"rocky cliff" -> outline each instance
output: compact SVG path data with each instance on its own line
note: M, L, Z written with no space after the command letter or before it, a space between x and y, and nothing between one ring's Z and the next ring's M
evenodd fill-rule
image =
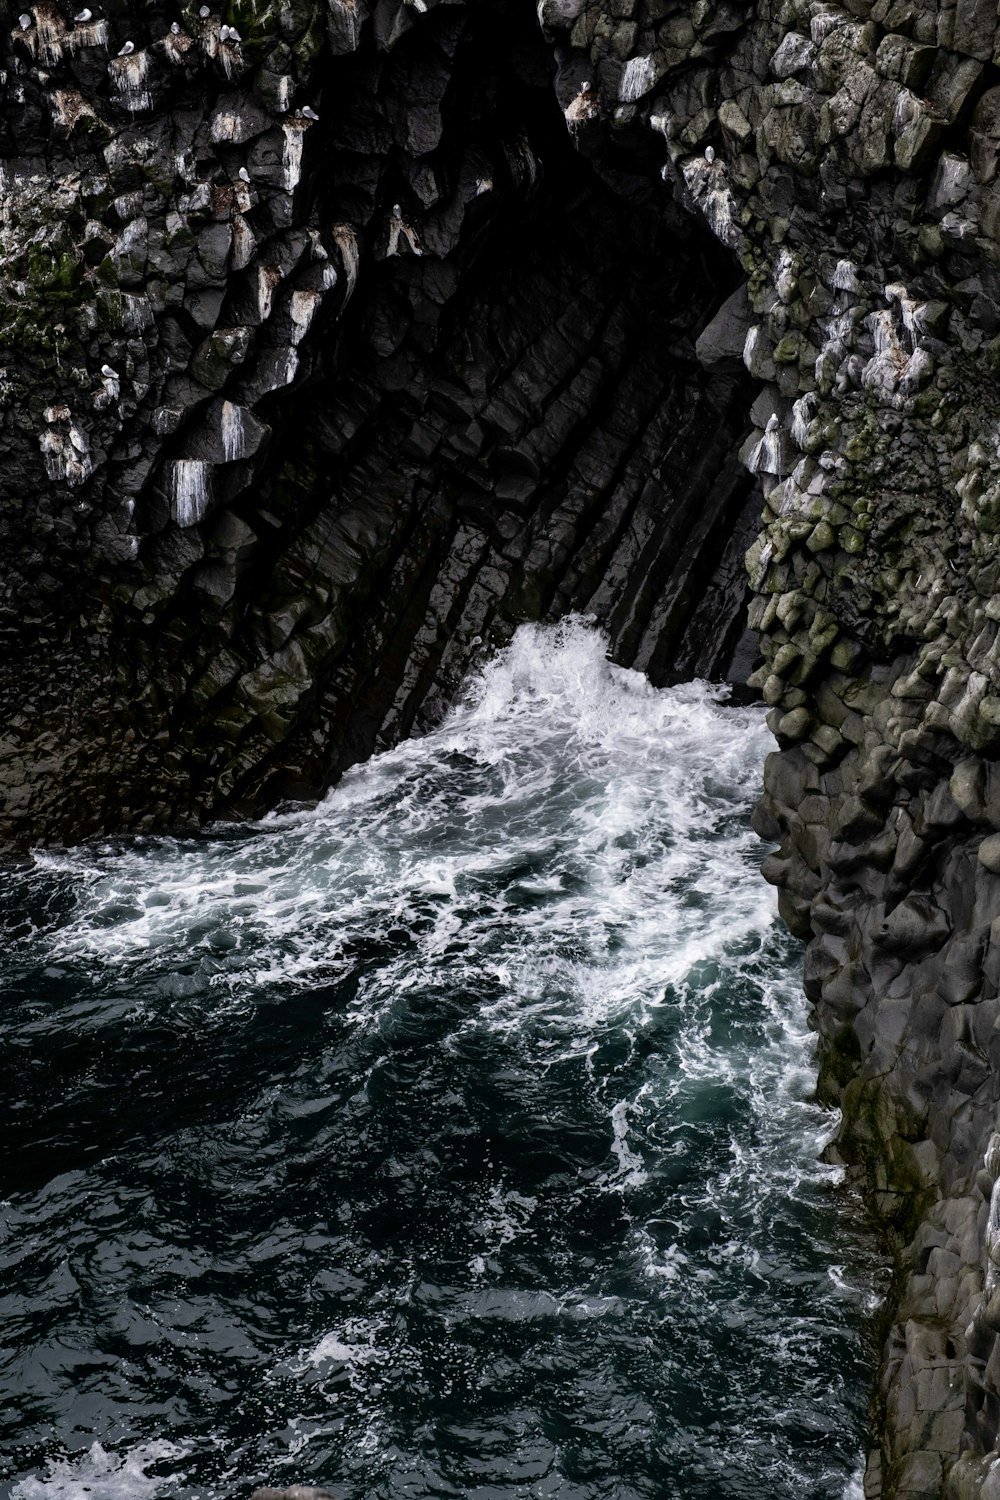
M506 0L461 4L241 3L225 8L111 4L76 16L51 4L0 19L3 53L0 297L5 305L0 405L3 420L0 834L14 843L192 821L320 791L349 763L434 720L482 644L502 640L518 621L578 608L606 622L618 657L659 677L719 668L741 630L742 556L760 512L736 450L747 428L749 376L731 359L704 370L693 346L710 310L740 279L732 259L660 183L655 139L633 155L602 139L603 171L578 154L552 85L555 64L532 7Z
M743 357L762 387L753 408L759 426L744 453L765 486L764 526L748 557L765 666L756 673L781 750L768 763L758 829L781 846L766 864L789 924L807 940L806 981L821 1038L822 1091L844 1109L840 1155L863 1170L897 1253L865 1488L867 1496L1000 1496L1000 1135L996 1135L1000 1038L1000 612L998 362L1000 355L1000 95L995 11L991 6L791 2L749 11L708 6L638 26L619 62L608 52L607 7L581 9L570 36L590 53L618 117L641 113L666 142L666 175L741 259L751 306Z
M658 679L724 670L741 630L742 554L748 545L761 688L778 742L758 815L786 920L808 941L806 979L821 1039L822 1093L844 1109L839 1153L865 1176L896 1253L865 1495L1000 1498L1000 602L1000 80L996 10L975 0L695 0L236 0L220 5L112 4L74 14L47 1L19 13L0 7L3 76L0 197L2 601L0 831L9 844L187 822L322 790L350 761L434 720L477 652L525 620L580 608L606 623L615 656Z

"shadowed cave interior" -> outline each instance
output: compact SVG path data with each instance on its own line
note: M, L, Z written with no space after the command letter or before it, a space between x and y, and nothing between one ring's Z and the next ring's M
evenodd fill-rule
M753 386L738 360L707 372L695 360L694 339L741 279L734 261L661 179L649 130L570 134L558 99L580 88L572 69L553 80L550 50L527 8L496 2L467 13L440 8L385 54L370 29L355 54L325 61L319 113L295 199L295 218L341 249L340 276L300 349L297 382L253 403L255 453L244 462L219 462L218 438L196 401L171 437L155 439L159 462L133 500L139 556L125 561L60 550L33 649L6 670L38 684L39 721L69 756L80 745L77 792L93 781L96 795L53 802L41 824L31 802L32 836L77 837L100 829L190 825L226 809L242 814L323 791L347 765L437 721L480 651L506 641L519 622L584 611L606 626L614 660L646 671L655 684L724 673L744 628L744 552L758 523L760 500L737 454L748 427ZM260 265L227 278L218 325L251 329L259 368L282 333L280 317L254 329ZM165 478L181 463L210 469L210 500L192 525ZM163 321L157 349L194 347L200 335L184 305ZM247 406L250 358L222 378L219 397ZM394 206L421 229L387 256ZM134 486L135 465L110 463L110 489ZM113 622L94 636L95 607ZM439 91L426 118L419 99ZM236 175L223 144L218 162ZM420 130L440 132L432 150Z

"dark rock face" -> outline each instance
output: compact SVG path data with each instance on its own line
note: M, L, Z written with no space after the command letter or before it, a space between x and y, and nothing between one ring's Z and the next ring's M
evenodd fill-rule
M359 755L433 721L482 644L503 640L518 621L582 608L607 623L616 657L663 679L719 669L737 637L746 545L764 666L757 675L781 749L769 762L758 826L780 846L767 864L788 922L809 941L805 977L821 1038L822 1093L844 1109L840 1154L863 1172L897 1251L866 1496L1000 1497L1000 1053L1000 551L1000 73L996 14L966 0L698 0L291 0L265 18L235 0L225 10L107 7L80 24L48 2L5 19L2 147L3 436L0 836L12 843L174 823L318 791ZM763 516L737 457L740 446L764 493Z
M616 658L660 679L720 669L741 629L742 562L760 508L736 451L747 427L749 377L730 359L702 369L693 343L740 275L731 258L659 183L654 142L633 156L600 137L595 165L578 154L553 88L552 51L530 6L510 0L428 5L299 0L258 21L253 7L173 12L111 4L83 23L44 3L2 29L8 85L3 104L5 215L0 294L8 302L3 419L0 836L13 844L180 823L322 791L347 764L436 718L482 644L504 640L518 621L584 609L608 624Z
M701 345L721 369L747 315L744 362L764 386L753 407L757 429L745 452L765 491L764 526L748 557L764 663L757 675L781 749L768 763L758 828L781 846L766 864L789 924L809 941L805 975L821 1040L821 1092L844 1109L840 1156L862 1170L898 1256L864 1491L874 1497L1000 1497L1000 1136L997 1131L1000 1096L1000 730L997 365L1000 327L998 180L1000 39L993 10L877 0L792 0L778 7L697 6L688 14L667 6L543 5L543 12L600 80L600 105L623 133L645 122L665 138L668 176L738 255L748 277L749 315L734 301Z

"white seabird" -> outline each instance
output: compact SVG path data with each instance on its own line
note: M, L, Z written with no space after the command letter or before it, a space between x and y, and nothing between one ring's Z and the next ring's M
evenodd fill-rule
M389 235L386 253L389 258L399 254L400 240L404 238L414 256L423 256L423 251L419 239L414 229L403 219L401 205L397 203L393 205L389 228Z
M135 49L135 45L133 41L127 40L117 55L120 57L126 57L132 54Z
M596 117L599 107L597 99L592 95L592 86L590 80L585 80L581 84L578 92L564 111L564 116L570 129L575 132L580 125Z

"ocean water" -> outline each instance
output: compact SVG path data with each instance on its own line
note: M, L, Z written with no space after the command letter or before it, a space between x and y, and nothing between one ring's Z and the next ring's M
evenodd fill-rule
M819 1155L837 1121L809 1100L814 1071L796 944L779 926L748 817L769 740L759 709L727 706L724 691L700 683L661 691L607 662L600 633L574 619L558 627L527 627L481 672L440 729L353 770L322 804L187 838L121 839L43 855L7 874L0 899L0 1061L5 1115L0 1187L0 1498L10 1500L244 1500L256 1484L320 1483L342 1500L737 1500L836 1500L856 1493L871 1367L866 1325L879 1293L877 1261L856 1201Z

